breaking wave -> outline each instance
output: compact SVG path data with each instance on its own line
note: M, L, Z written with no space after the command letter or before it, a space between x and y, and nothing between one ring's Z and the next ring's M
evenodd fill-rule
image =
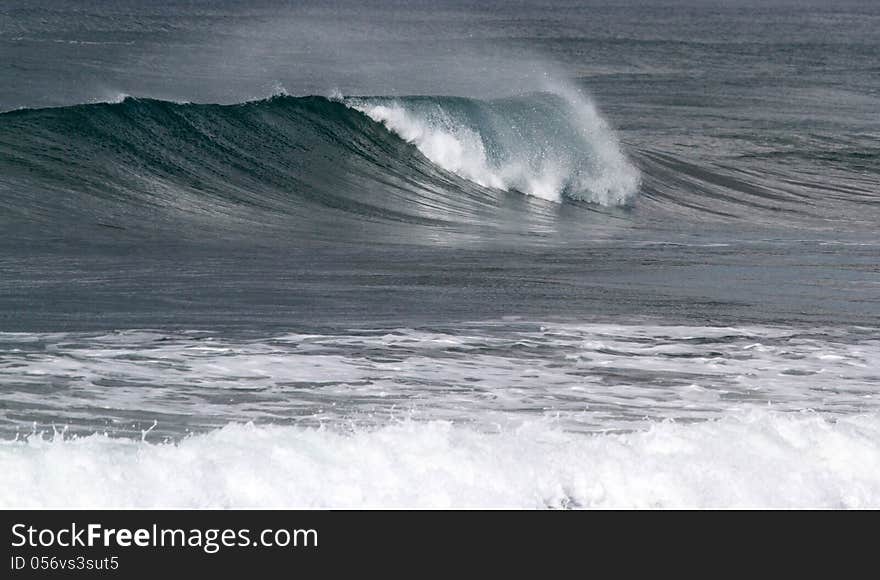
M419 225L484 224L512 212L510 197L531 194L561 203L564 197L610 206L627 203L636 192L639 177L620 151L609 128L585 99L540 94L494 102L445 97L346 100L280 95L264 100L232 105L191 104L127 97L120 101L49 109L26 109L0 114L0 221L60 223L78 216L77 224L94 223L130 229L149 223L187 219L211 223L277 224L300 231L352 220L394 222Z
M351 432L276 426L232 425L176 443L154 443L95 435L82 438L39 437L0 443L0 485L7 491L0 499L3 507L296 507L300 508L425 507L513 507L532 508L625 507L880 507L880 421L876 415L851 416L832 422L816 414L785 414L752 410L708 422L689 424L657 423L645 431L620 434L585 435L564 432L543 421L500 433L487 433L445 422L407 422Z
M461 98L349 99L348 103L415 145L430 160L441 167L485 187L518 191L559 203L566 197L612 206L628 204L636 194L639 184L639 173L623 154L615 135L590 101L575 91L561 89L558 93L519 98L484 101Z

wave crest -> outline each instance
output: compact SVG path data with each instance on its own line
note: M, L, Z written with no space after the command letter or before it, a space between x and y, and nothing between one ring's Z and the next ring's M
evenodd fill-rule
M565 197L611 206L628 204L639 190L640 174L622 152L618 139L591 101L576 91L560 88L556 92L487 101L448 97L354 98L344 101L351 107L360 111L414 145L431 161L444 169L484 187L517 191L559 203Z

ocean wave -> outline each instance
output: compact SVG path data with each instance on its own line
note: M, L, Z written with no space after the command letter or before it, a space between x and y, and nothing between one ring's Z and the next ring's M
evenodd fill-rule
M610 140L611 132L595 117L595 136L569 116L590 114L541 94L508 103L438 97L406 99L399 101L451 111L459 109L490 116L492 122L481 135L472 134L472 141L456 141L452 134L463 135L463 124L448 135L436 132L416 148L353 105L374 100L340 100L280 94L268 99L233 105L194 104L125 97L121 101L48 109L24 109L0 114L0 207L8 220L60 222L75 216L131 229L168 220L200 220L213 227L231 224L275 224L299 231L352 220L443 226L501 221L520 211L509 197L531 192L560 202L563 188L573 197L605 205L624 204L634 192L633 171ZM491 141L486 130L496 131L501 123L523 123L518 138ZM510 161L503 170L473 156L475 149ZM367 111L378 119L382 104ZM552 131L560 132L569 130L556 141Z
M546 422L531 423L507 432L487 433L445 422L404 422L375 429L350 432L275 426L233 425L174 444L94 436L80 438L38 437L0 443L2 507L296 507L300 508L429 507L607 508L636 507L879 507L880 499L880 416L856 415L833 422L812 414L783 414L752 410L715 421L690 424L658 423L645 432L596 435L569 434Z

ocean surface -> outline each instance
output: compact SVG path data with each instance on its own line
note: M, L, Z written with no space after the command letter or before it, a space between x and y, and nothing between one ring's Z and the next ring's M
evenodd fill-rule
M880 507L880 6L876 2L671 0L484 2L428 1L300 2L37 0L0 2L0 507Z

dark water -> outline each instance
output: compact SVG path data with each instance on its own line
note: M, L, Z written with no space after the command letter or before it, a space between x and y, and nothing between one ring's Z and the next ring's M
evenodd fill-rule
M420 3L142 2L7 2L0 6L0 180L0 418L7 434L46 424L133 434L156 420L158 432L173 436L247 419L271 423L358 418L383 423L393 407L463 422L562 413L574 429L618 429L643 418L711 418L743 405L778 403L786 410L816 409L835 414L871 410L880 377L875 330L880 324L880 9L875 2L699 2L675 2ZM694 400L691 385L711 394Z

